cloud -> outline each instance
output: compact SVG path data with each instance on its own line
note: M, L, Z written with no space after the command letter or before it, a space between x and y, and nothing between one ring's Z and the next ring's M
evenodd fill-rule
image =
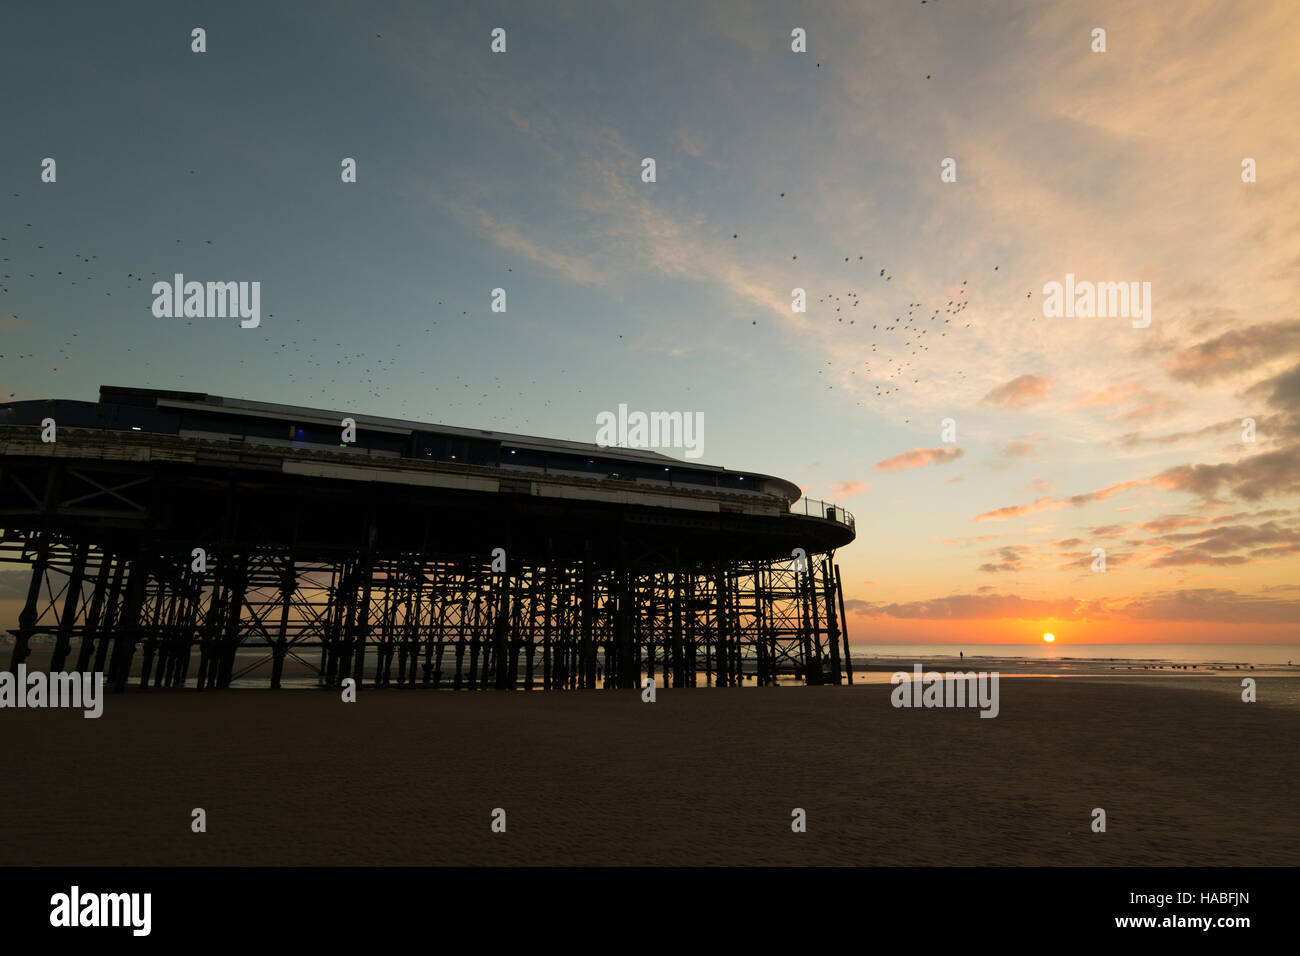
M1047 618L1074 618L1080 603L1072 598L1049 600L1023 598L1013 595L956 594L929 600L903 603L875 604L866 603L865 613L874 616L884 616L903 619L949 620L954 619L1006 619L1039 620Z
M1105 500L1112 496L1134 488L1150 484L1150 479L1124 481L1102 489L1063 498L1045 496L1028 505L1010 506L983 513L975 516L970 520L977 521L987 521L1004 520L1043 511L1058 510L1071 506L1078 507Z
M641 158L618 129L562 117L535 118L523 127L513 122L550 173L548 197L582 228L556 230L553 217L517 217L501 196L478 189L475 169L460 170L461 177L446 188L424 188L429 199L502 248L574 284L619 291L632 275L702 283L723 290L740 309L767 313L775 319L799 324L789 307L789 298L776 290L791 285L760 278L738 251L717 244L716 227L702 212L688 204L654 199L654 190L636 188L620 170L639 169ZM721 348L726 336L715 336L709 344Z
M688 155L694 158L700 158L703 154L703 147L689 131L683 128L680 128L676 131L680 148Z
M1114 612L1133 619L1200 622L1205 621L1259 623L1294 623L1300 619L1300 600L1281 600L1241 594L1227 589L1186 589L1135 598L1111 607Z
M970 520L979 522L1007 520L1012 518L1043 511L1058 510L1068 507L1068 503L1058 498L1043 496L1030 505L1012 506L997 509L977 515Z
M1143 523L1141 527L1151 533L1162 533L1186 526L1205 524L1207 519L1186 515L1176 514L1159 517Z
M1097 556L1090 551L1068 552L1060 556L1068 559L1054 566L1056 570L1087 569L1090 573ZM1117 567L1127 563L1133 558L1132 554L1106 550L1105 559L1108 568Z
M1117 494L1148 484L1149 480L1131 480L1118 483L1109 487L1078 495L1071 496L1067 500L1076 507L1105 500Z
M1125 447L1137 447L1145 445L1166 445L1188 440L1195 440L1233 432L1238 433L1242 430L1241 419L1231 419L1194 430L1177 432L1158 436L1147 436L1140 432L1133 432L1120 436L1116 442Z
M881 471L897 471L920 467L930 464L947 464L963 456L963 449L954 447L924 448L919 447L876 463L874 467Z
M1031 435L1023 438L1000 444L999 453L1000 458L1008 461L1038 459L1037 450L1038 444L1046 440L1045 436Z
M1004 546L989 553L997 555L998 560L980 565L977 570L983 572L992 573L1008 571L1015 572L1031 569L1033 565L1023 560L1032 549L1028 546Z
M1216 379L1253 368L1271 359L1300 349L1300 321L1293 320L1258 324L1225 332L1211 339L1175 353L1165 364L1171 377L1203 386Z
M1025 374L992 389L981 399L986 403L1006 408L1019 408L1044 399L1051 388L1055 379L1033 374Z
M1189 492L1208 499L1224 491L1246 501L1257 501L1269 496L1300 492L1300 444L1279 450L1253 456L1234 462L1209 465L1203 464L1175 466L1159 473L1152 482L1161 489Z
M1091 528L1089 532L1092 537L1117 537L1126 533L1129 526L1117 524L1111 524Z
M1074 618L1079 609L1079 602L1070 597L1053 600L1039 600L1007 594L949 594L949 597L937 597L927 601L910 601L905 604L868 604L865 612L873 617L897 618L913 620L994 620L999 619L1042 620L1046 618Z
M1155 539L1159 544L1171 547L1151 564L1155 567L1169 567L1195 565L1228 566L1247 564L1255 560L1269 560L1288 555L1300 553L1300 530L1286 528L1274 521L1268 521L1261 525L1221 525L1197 532L1167 533Z
M1278 410L1279 414L1266 420L1257 422L1257 429L1275 432L1285 437L1300 439L1300 363L1285 372L1258 383L1246 391L1247 396L1265 395L1266 404Z
M1300 364L1297 365L1262 384L1267 388L1273 389L1268 398L1269 404L1294 415L1300 407Z
M1175 411L1185 407L1185 403L1165 396L1151 395L1153 400L1135 408L1107 417L1108 421L1139 421L1144 419L1153 418L1165 413Z
M577 284L598 286L606 284L609 276L591 259L582 255L565 253L543 239L534 239L526 235L518 226L497 220L484 209L469 208L460 203L448 201L447 206L465 223L473 222L501 248L522 256L540 266L556 273Z
M1152 562L1152 567L1172 567L1201 565L1206 566L1227 567L1250 563L1250 558L1242 555L1229 555L1217 556L1194 552L1174 552L1163 555Z
M1259 512L1239 512L1215 516L1210 521L1214 524L1219 524L1247 519L1259 519L1283 517L1293 514L1289 509L1267 509Z
M1113 385L1101 390L1082 396L1066 407L1073 409L1118 405L1137 394L1141 389L1140 385L1133 383L1121 385Z
M848 497L860 493L864 493L870 489L871 483L855 480L836 482L831 485L833 493L838 497Z
M1300 600L1255 596L1217 588L1175 590L1100 601L1083 601L1071 597L1052 599L1033 599L1010 595L984 593L992 586L983 586L978 594L957 594L920 601L888 604L857 601L854 610L867 615L900 619L943 620L982 620L1003 619L1035 621L1049 619L1069 620L1110 619L1151 620L1177 622L1292 623L1300 619Z

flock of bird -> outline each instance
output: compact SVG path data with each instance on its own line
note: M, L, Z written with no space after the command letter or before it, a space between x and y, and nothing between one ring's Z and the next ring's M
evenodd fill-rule
M392 349L374 346L373 327L363 336L364 343L333 335L308 336L303 317L287 318L268 311L258 329L232 331L241 343L238 353L268 350L278 373L301 403L335 407L342 396L354 396L361 387L365 397L397 402L396 414L412 418L446 417L445 412L468 413L490 397L511 398L528 409L531 399L517 383L495 374L487 385L483 376L466 369L452 373L449 380L421 366L416 356L438 353L438 346L421 343L417 349L401 343ZM33 224L26 222L0 229L0 334L30 328L47 334L66 327L20 314L9 304L25 292L30 300L83 291L89 286L106 300L130 298L130 311L140 310L152 316L153 282L172 281L172 273L121 271L106 266L99 254L84 251L89 242L83 237L77 249L58 250L53 240L31 238L40 233ZM117 331L91 347L79 332L64 331L50 347L5 348L10 336L0 340L0 383L13 381L13 366L35 363L54 377L72 373L85 385L87 377L104 377L95 367L105 362L108 337L121 343L121 357L141 370L139 383L146 387L216 390L212 384L221 372L214 353L204 353L201 380L189 383L162 356L166 354L159 341L167 338L167 332L150 330L147 344L137 336ZM448 300L437 300L421 334L427 339L436 336L439 319L469 319L470 309L455 310ZM425 401L406 390L389 387L395 373L402 370L422 381L419 390ZM212 319L179 318L164 321L173 328L211 327ZM250 377L266 362L243 355L234 364ZM213 239L174 239L174 246L213 246ZM231 393L256 397L255 390L232 382ZM19 397L11 388L0 390L0 401ZM63 397L56 386L36 397ZM245 336L259 335L254 348L247 348Z
M478 408L485 399L504 400L521 407L520 423L530 424L527 408L548 409L561 397L556 394L539 402L536 397L537 378L529 381L532 394L498 374L485 386L485 376L466 369L447 376L416 366L413 356L428 349L376 348L372 338L364 349L335 335L306 336L302 317L278 320L268 311L258 332L288 384L304 404L315 401L327 407L362 387L367 398L394 400L403 417L428 417L434 408L441 417ZM873 266L862 254L843 257L842 265L848 265L860 275L851 288L824 290L808 303L808 318L816 327L829 322L854 329L858 348L871 351L854 356L848 377L866 382L850 387L858 406L901 399L909 386L919 386L927 376L925 354L951 343L943 341L973 327L964 317L971 304L966 279L951 297L910 298L882 317L864 293L870 281L892 291L893 273L886 267ZM96 253L70 250L59 255L32 237L30 222L0 235L0 315L13 283L33 279L46 291L55 285L97 284L106 298L130 292L142 310L152 311L151 287L160 274L127 271L112 278ZM139 342L123 348L140 363L144 386L185 387L174 376L155 383L157 349L149 359L135 352ZM79 332L69 332L57 350L58 363L46 366L55 375L77 356ZM419 391L424 399L408 397L409 389L389 389L399 372L422 380ZM467 321L471 313L439 298L432 315ZM16 252L39 253L40 274L36 265L12 266ZM36 352L0 353L0 370L6 358L26 362L39 359ZM581 394L566 368L554 379ZM421 335L437 336L439 319L430 316ZM176 319L188 328L211 319ZM834 372L834 360L827 360L818 375ZM249 357L240 357L237 364L250 372ZM958 369L957 380L965 379L966 370Z
M428 415L430 406L445 412L470 411L487 398L519 398L522 423L529 423L527 408L550 408L559 397L549 382L542 387L554 397L540 401L498 376L485 386L485 376L465 369L448 377L416 366L414 356L428 351L422 346L414 351L401 346L378 348L370 336L364 349L337 333L305 337L304 318L280 319L268 312L263 318L260 346L269 348L276 369L305 401L316 399L327 406L363 387L366 397L398 401L402 415ZM961 321L970 305L966 280L952 298L925 297L888 310L886 317L864 304L863 278L857 278L853 288L823 291L809 308L809 319L854 327L869 355L848 372L850 377L870 383L852 388L856 394L866 389L866 397L855 402L859 406L901 398L906 387L920 385L926 375L924 356L973 324ZM94 284L105 300L131 293L146 311L152 308L151 286L160 274L109 269L97 254L68 249L56 254L42 241L32 241L32 223L0 229L8 234L0 236L0 324L7 313L23 324L23 317L7 308L12 285L34 279L41 291L54 291L61 283L69 289ZM103 335L94 346L94 356L74 351L88 341L69 331L53 356L32 351L0 352L0 383L7 381L5 363L41 361L52 375L70 371L75 360L102 360ZM161 349L125 335L117 339L135 342L122 348L139 364L144 386L185 387L170 367L164 381L154 382L154 374L162 375ZM409 382L412 374L428 383L420 389L425 400L400 397L409 390L388 388L400 371ZM467 320L471 312L437 300L436 317ZM174 238L175 247L212 246L214 240ZM581 394L582 386L573 384L569 371L562 369L554 381ZM872 268L871 278L885 285L895 278L887 268ZM422 334L436 337L439 320L431 315ZM240 356L237 365L250 373L260 362ZM211 320L176 319L188 328ZM832 371L834 362L828 359L818 375ZM14 398L16 393L3 388L0 397ZM33 253L38 266L30 263L24 253ZM855 262L867 266L865 255L858 255ZM843 264L854 264L852 256L843 256ZM957 370L957 378L965 378L965 370ZM151 339L167 334L150 332ZM217 362L215 349L210 360Z
M277 322L269 311L260 330L263 346L269 346L277 368L304 403L315 399L328 406L362 387L366 396L381 400L396 398L403 416L426 417L431 406L444 415L478 408L483 399L519 399L522 423L530 424L527 408L549 409L559 397L554 388L542 386L554 396L540 402L498 376L486 387L483 375L464 370L448 378L423 368L403 369L405 362L426 349L376 348L372 336L363 350L336 335L304 338L303 318ZM878 306L863 308L866 276L852 281L856 288L824 290L808 308L808 319L818 326L828 321L853 327L867 356L849 370L853 394L867 393L854 403L859 406L902 398L906 387L920 385L926 375L924 356L973 325L961 321L970 304L966 279L954 295L923 297L892 308L882 317ZM31 242L31 222L0 237L0 318L4 313L10 285L27 279L39 281L47 291L56 284L100 283L105 299L128 291L142 300L141 308L152 311L150 290L159 273L128 272L111 278L98 255L69 250L58 256L47 253L39 258L47 274L39 274L33 266L10 266L20 246L24 252L45 253L45 242ZM388 390L397 373L404 370L408 381L411 372L428 382L420 388L424 401L401 397L408 389ZM124 349L141 361L144 386L185 387L173 377L154 383L154 361L135 354L135 345ZM48 364L47 370L56 375L73 360L79 334L73 331L56 351L62 365ZM885 285L895 278L887 267L872 268L862 254L843 257L843 264L871 268L870 279ZM436 301L436 316L468 320L470 311ZM554 381L582 392L581 385L573 385L569 371L563 368ZM8 357L25 363L38 359L36 352L19 352ZM430 317L422 335L437 336L438 318ZM0 382L7 381L3 369L7 356L0 352ZM834 360L827 360L819 375L833 371ZM237 364L251 373L249 358L241 357ZM172 320L193 328L195 319ZM174 244L183 248L191 244L177 237ZM211 247L211 238L192 241ZM957 380L966 378L965 369L958 369ZM151 346L150 353L157 359L160 352ZM866 385L856 386L857 379L868 380Z
M848 370L851 379L863 378L870 384L850 386L855 393L868 388L867 396L854 402L865 409L871 403L903 398L907 385L919 386L926 376L924 354L945 346L954 347L951 341L974 324L963 319L972 302L968 296L969 279L963 279L955 293L931 296L925 301L910 301L888 309L885 318L869 303L880 300L865 293L867 282L891 283L894 277L887 267L874 268L864 255L844 256L839 268L846 264L861 276L860 267L871 271L853 282L854 288L824 290L808 306L808 319L815 328L824 328L827 323L856 327L857 345L851 341L846 351L871 348L865 359L853 358L854 367ZM820 376L834 370L834 360L826 360ZM966 380L966 369L955 371L957 381ZM791 262L800 262L798 254L791 254ZM739 232L732 232L732 240L740 240ZM1000 265L992 265L992 272L1000 272ZM778 200L786 198L786 192L779 192ZM842 340L835 339L836 350ZM836 387L827 383L827 391Z
M924 353L940 345L939 340L960 329L969 329L972 323L952 325L954 319L961 316L971 303L965 296L968 280L964 280L955 297L929 311L922 301L909 301L893 316L887 319L875 318L868 333L866 311L855 312L864 300L860 292L848 288L841 296L829 289L816 302L832 312L825 313L839 324L858 325L858 315L863 315L862 332L878 365L874 374L871 357L862 361L861 368L865 376L880 379L874 382L871 398L885 399L898 395L911 374L911 385L921 382L919 364ZM892 281L892 275L881 267L876 280ZM850 376L857 377L857 368L850 370ZM958 376L964 378L965 370L958 370ZM860 399L856 404L865 405Z

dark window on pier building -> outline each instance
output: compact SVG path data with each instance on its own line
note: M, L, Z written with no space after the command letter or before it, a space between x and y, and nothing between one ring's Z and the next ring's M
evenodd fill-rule
M477 465L496 465L500 463L501 447L499 442L457 436L426 434L417 434L414 439L414 457L430 460L453 461Z
M540 451L524 449L516 449L505 447L501 453L501 462L503 466L542 468L547 466L547 455Z
M718 488L759 491L758 482L751 477L727 474L723 475L717 475L717 484Z
M383 451L401 455L405 452L407 445L407 436L365 431L363 426L358 426L356 447L372 450Z
M234 424L232 430L237 433L241 431L246 438L286 439L287 435L287 427L285 423L271 419L248 418Z
M341 434L341 428L327 429L317 425L308 426L290 425L287 430L289 439L295 443L311 445L342 445Z
M670 474L674 484L688 484L714 487L719 485L719 477L716 473L675 467Z

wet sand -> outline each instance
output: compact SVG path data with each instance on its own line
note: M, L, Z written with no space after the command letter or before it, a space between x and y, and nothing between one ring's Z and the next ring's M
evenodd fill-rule
M1022 678L1002 680L1000 716L981 720L977 710L893 709L887 686L661 690L654 705L629 690L546 694L361 689L357 704L345 704L331 691L138 692L108 697L101 720L83 720L79 711L0 710L0 865L212 864L299 865L698 865L1009 865L1300 865L1300 833L1294 800L1300 769L1300 678L1259 677L1259 704L1241 703L1238 679ZM807 810L808 833L791 833L791 809ZM189 830L193 807L207 810L208 833ZM1107 810L1107 833L1090 832L1092 808ZM490 832L491 812L506 809L507 833Z

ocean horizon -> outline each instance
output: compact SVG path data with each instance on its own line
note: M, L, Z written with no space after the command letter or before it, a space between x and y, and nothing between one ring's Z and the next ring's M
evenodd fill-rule
M854 662L870 660L910 660L951 659L961 661L1022 659L1037 662L1080 660L1137 663L1166 662L1196 664L1237 664L1261 666L1286 666L1289 661L1300 661L1300 644L1207 643L1075 644L919 644L855 644L851 643Z

